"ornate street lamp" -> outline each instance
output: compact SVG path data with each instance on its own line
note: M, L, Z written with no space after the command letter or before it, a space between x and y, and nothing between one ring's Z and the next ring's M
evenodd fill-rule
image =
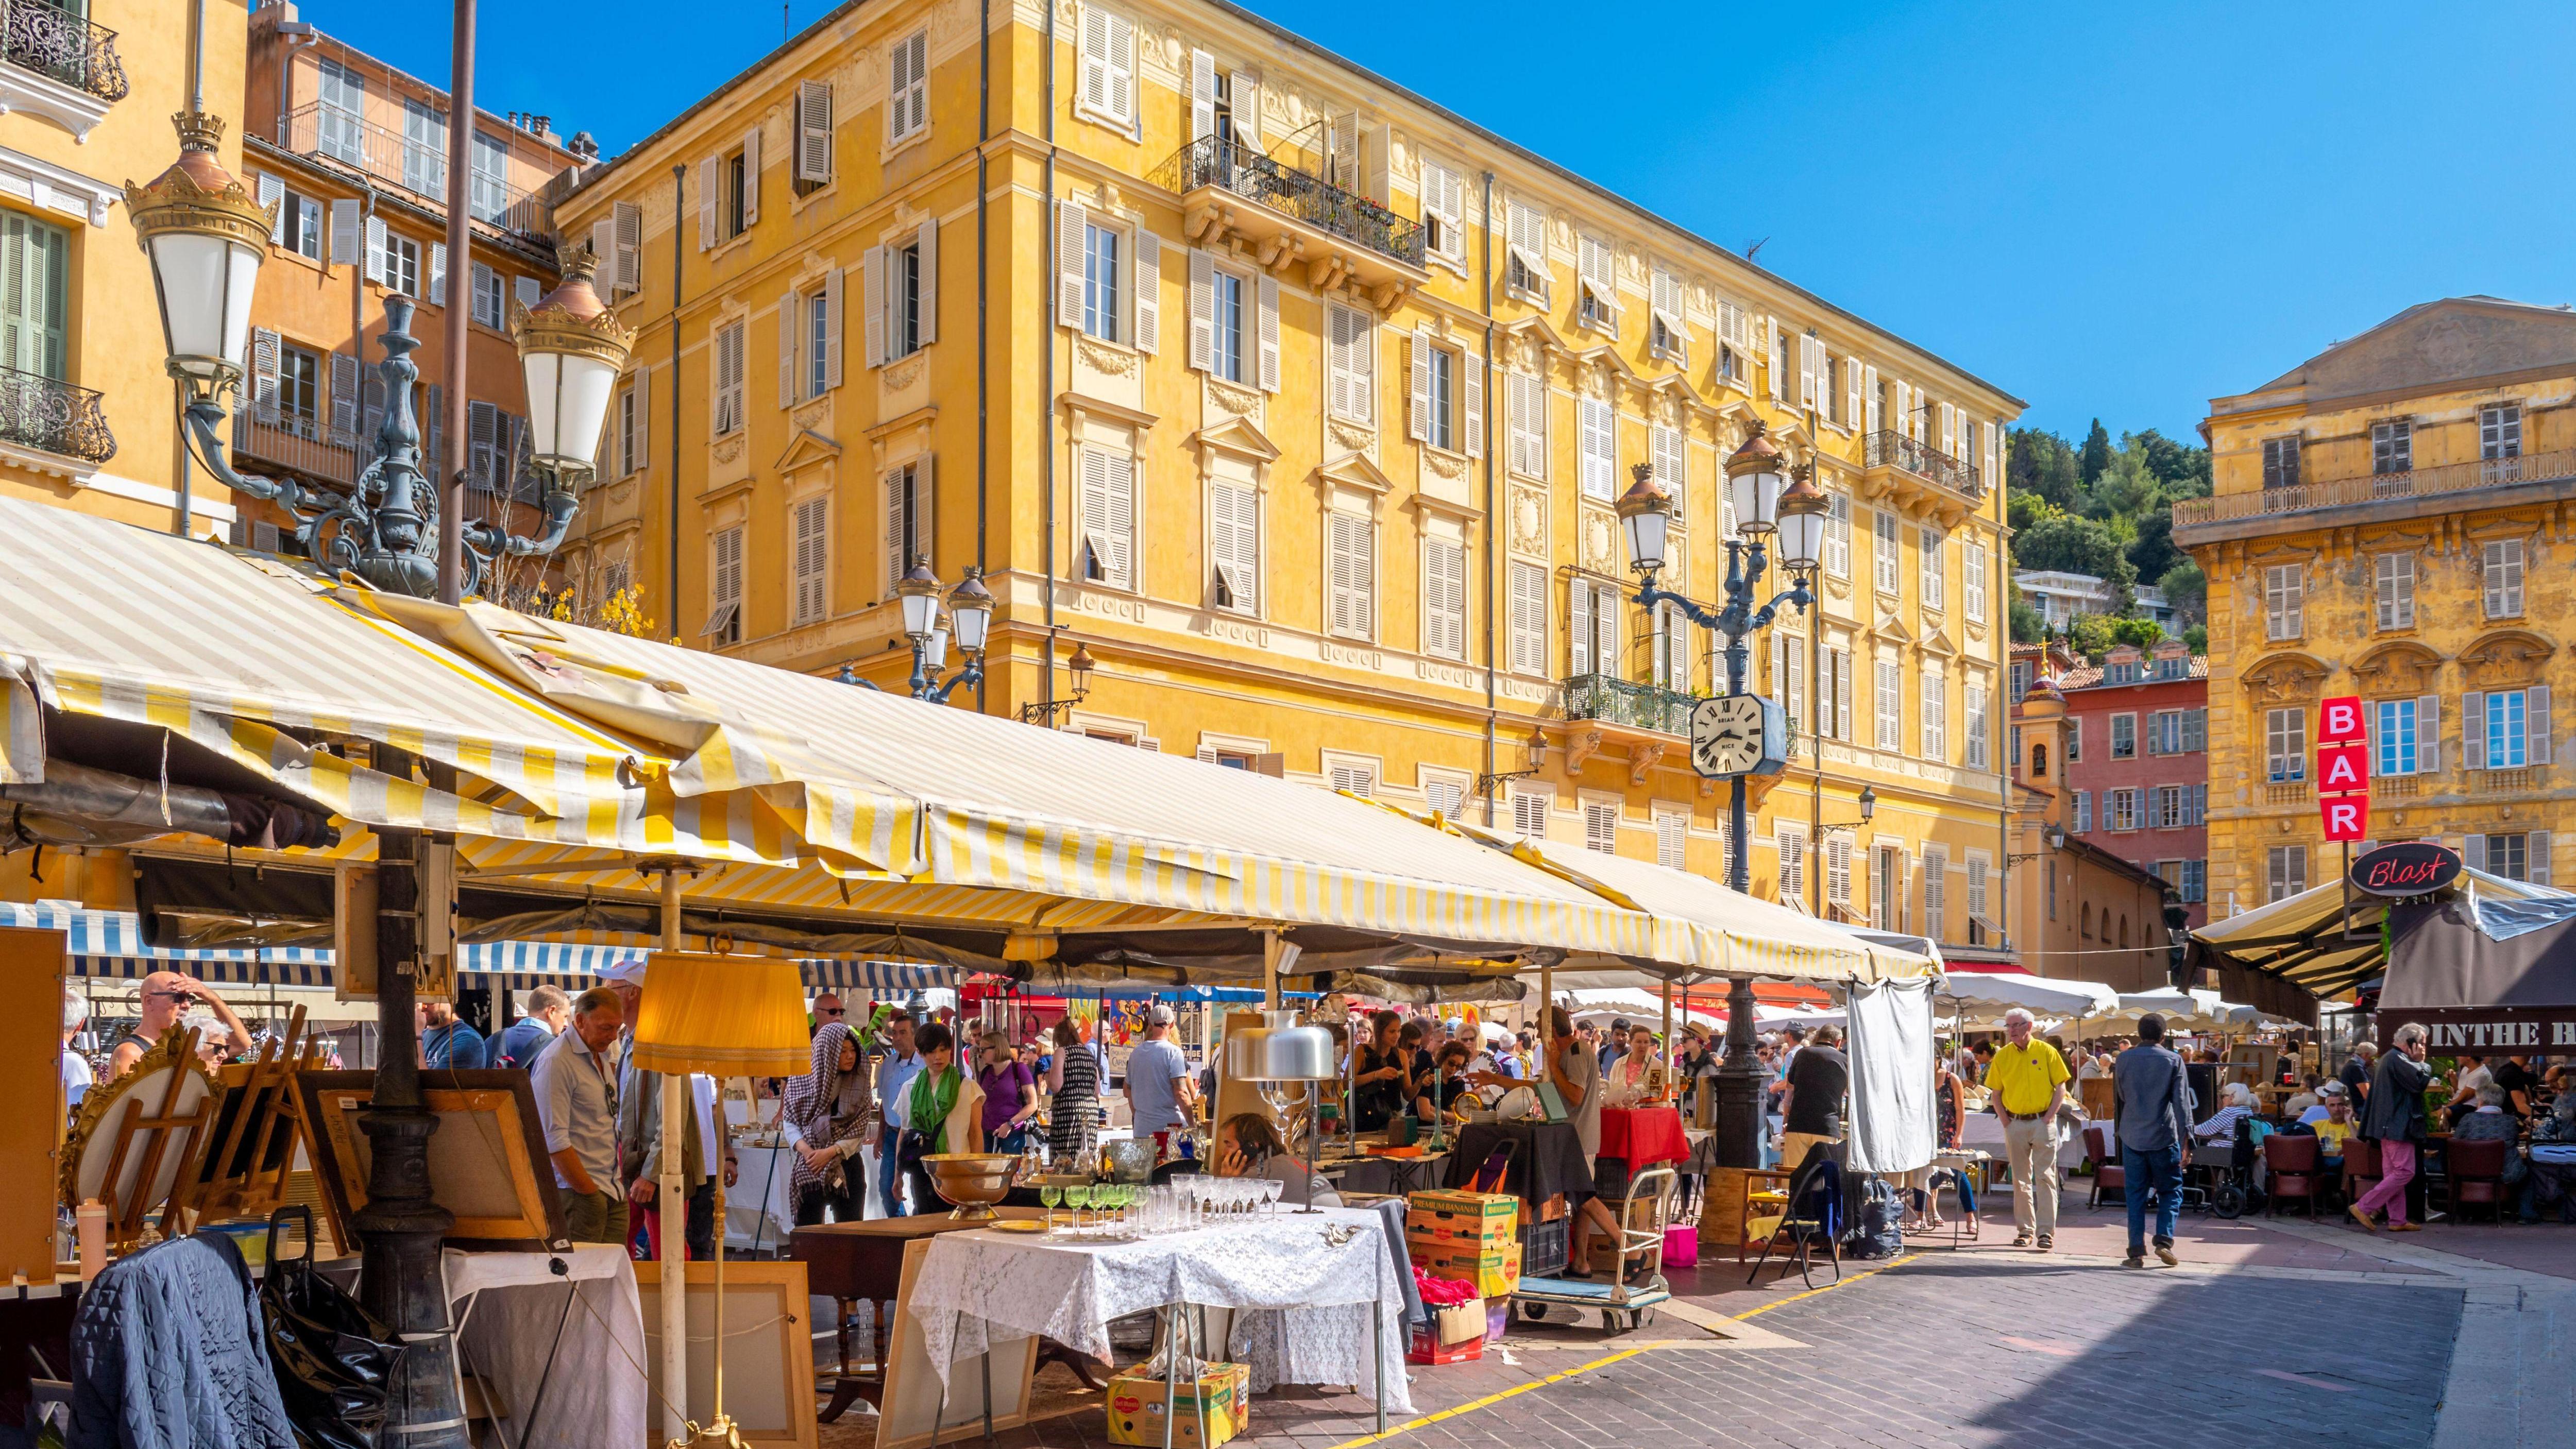
M941 601L942 584L923 559L916 559L914 567L895 585L905 633L912 647L913 667L907 687L913 699L944 704L957 687L980 684L994 598L981 580L981 568L970 566L963 581ZM952 639L966 660L959 672L943 681L939 680ZM838 682L873 689L878 686L858 676L854 665L844 665L837 675ZM1087 682L1087 658L1079 672Z
M1490 806L1495 789L1504 782L1535 776L1541 772L1548 747L1548 740L1543 726L1534 726L1524 746L1524 768L1483 774L1476 780L1475 793L1488 802L1490 823Z
M1058 712L1067 712L1078 706L1089 694L1095 662L1081 643L1077 642L1076 648L1067 662L1070 690L1069 695L1025 702L1018 708L1021 723L1054 727Z
M546 484L543 506L549 528L536 540L520 540L488 521L467 530L468 548L486 557L552 553L560 544L577 505L577 490L592 479L616 381L631 354L635 331L624 327L592 285L598 258L587 244L567 254L560 283L532 307L514 304L510 326L523 371L531 447L531 466Z
M185 386L190 402L237 385L242 376L255 280L266 250L278 203L263 206L216 158L224 127L222 119L191 110L173 118L182 146L180 158L148 185L126 184L126 198L139 241L150 259L164 332L168 372Z
M1805 522L1824 498L1784 500L1784 456L1756 418L1745 441L1725 462L1726 484L1736 511L1739 537L1726 539L1725 606L1714 614L1684 596L1660 589L1655 578L1663 567L1674 497L1644 463L1632 469L1635 483L1615 504L1640 585L1632 600L1642 608L1671 603L1689 620L1724 637L1728 695L1744 694L1751 634L1768 626L1783 603L1805 611L1813 601L1806 582L1816 562L1816 541ZM1720 1070L1715 1129L1721 1166L1759 1167L1761 1067L1756 1059L1755 1004L1750 976L1731 978L1726 1058ZM1739 775L1731 781L1728 888L1749 893L1750 831L1746 780ZM1769 565L1767 543L1780 530L1784 509L1793 525L1782 541L1782 563L1792 576L1793 588L1756 607L1756 590Z

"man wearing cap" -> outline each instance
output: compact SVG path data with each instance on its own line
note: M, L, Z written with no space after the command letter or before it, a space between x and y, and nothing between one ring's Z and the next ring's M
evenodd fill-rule
M651 1210L658 1194L663 1142L663 1094L659 1074L637 1071L632 1062L634 1035L650 982L643 961L630 960L610 969L618 974L612 989L634 994L621 1031L617 1136L623 1197L632 1214ZM712 1257L714 1224L713 1177L706 1143L713 1132L714 1082L702 1073L687 1077L688 1111L685 1118L680 1178L688 1197L685 1232L687 1255L703 1259ZM722 1167L728 1187L736 1180L736 1163L728 1141L723 1150Z
M1135 1136L1142 1138L1188 1125L1197 1093L1183 1053L1169 1039L1176 1018L1171 1006L1157 1001L1147 1009L1145 1039L1131 1051L1126 1070L1125 1089Z

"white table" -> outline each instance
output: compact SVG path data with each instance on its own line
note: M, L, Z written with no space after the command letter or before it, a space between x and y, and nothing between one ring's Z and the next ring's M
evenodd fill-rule
M441 1258L462 1367L472 1367L511 1413L510 1441L578 1449L629 1449L646 1442L648 1385L642 1371L645 1346L638 1291L631 1261L622 1245L582 1245L561 1254L446 1250ZM551 1267L557 1258L566 1266L561 1277Z
M979 1230L944 1234L932 1240L910 1302L931 1361L945 1384L950 1363L984 1353L993 1326L1011 1335L1040 1334L1106 1362L1111 1356L1109 1325L1113 1319L1183 1304L1257 1311L1234 1313L1233 1341L1268 1352L1274 1380L1354 1386L1378 1401L1379 1412L1412 1412L1404 1367L1403 1294L1377 1213L1350 1209L1298 1214L1284 1208L1217 1227L1108 1244ZM1325 1240L1326 1227L1352 1229L1338 1246Z
M740 1145L735 1148L738 1167L737 1183L726 1194L726 1241L730 1249L782 1248L794 1228L793 1148ZM862 1164L853 1159L848 1170L859 1173Z

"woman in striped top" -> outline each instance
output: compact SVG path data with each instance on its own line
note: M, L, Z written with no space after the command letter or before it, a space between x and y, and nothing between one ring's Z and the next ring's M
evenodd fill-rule
M1050 1158L1057 1171L1080 1171L1096 1149L1099 1126L1100 1060L1085 1041L1082 1025L1069 1013L1058 1019L1053 1032L1055 1052L1045 1080L1050 1096L1048 1142Z

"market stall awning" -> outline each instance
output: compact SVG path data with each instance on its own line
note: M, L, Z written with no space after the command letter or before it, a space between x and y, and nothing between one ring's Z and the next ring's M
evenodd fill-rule
M2363 981L2382 974L2382 931L2387 903L2385 899L2348 890L2338 878L2284 899L2199 927L2192 932L2191 964L2222 970L2221 989L2276 1015L2312 1020L2313 998L2344 997ZM2564 897L2568 892L2467 869L2461 874L2462 887L2507 900ZM2260 988L2266 977L2295 987L2311 999L2303 1003ZM2350 925L2344 918L2349 897Z
M2038 1015L2062 1018L2107 1016L2120 1008L2120 997L2110 987L2098 983L2037 977L2019 973L1993 972L1954 972L1946 977L1937 997L1944 1003L1957 1003L1964 1020L1980 1021L1998 1017L2010 1008L2019 1007Z
M2375 1028L2383 1046L2399 1024L2420 1023L2431 1031L2431 1050L2438 1055L2472 1052L2525 1051L2561 1055L2576 1047L2576 922L2563 912L2534 912L2525 917L2490 920L2464 895L2445 900L2404 902L2396 908L2386 978L2378 999Z

